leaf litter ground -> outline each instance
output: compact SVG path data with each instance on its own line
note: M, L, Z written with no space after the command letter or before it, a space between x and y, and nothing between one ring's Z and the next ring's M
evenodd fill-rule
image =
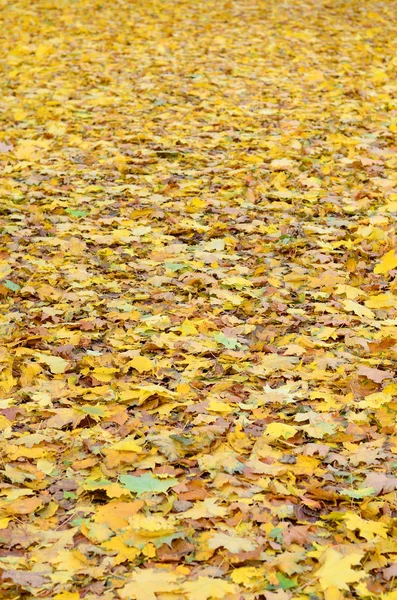
M397 333L396 297L397 119L396 2L261 0L88 1L3 1L1 34L2 104L0 151L3 164L2 193L0 423L3 431L0 492L1 590L3 599L106 600L236 600L397 599L396 491Z

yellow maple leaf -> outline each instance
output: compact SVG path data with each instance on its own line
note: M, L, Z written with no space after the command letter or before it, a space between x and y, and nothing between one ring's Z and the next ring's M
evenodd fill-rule
M382 600L397 600L397 590L387 593L383 594L382 593L380 597L381 599Z
M147 357L138 355L136 356L126 364L126 368L132 368L136 370L140 373L152 371L154 366L153 362Z
M187 595L190 600L198 600L221 599L227 595L236 593L236 586L233 584L218 578L217 579L206 576L201 576L195 581L188 581L183 584L183 590Z
M89 564L88 560L83 553L78 550L61 550L54 558L49 561L52 564L56 564L59 570L64 570L70 573L75 573L81 570L86 569Z
M132 562L140 553L138 549L127 546L122 536L115 536L101 544L101 548L102 548L106 551L113 552L117 552L117 554L112 560L113 564L116 565L120 564L126 561Z
M264 568L256 567L241 567L233 570L231 574L231 578L234 583L238 584L242 584L247 587L252 587L258 584L259 582L264 581L265 575Z
M8 517L2 517L4 518L0 518L0 530L2 529L6 529L8 526L8 522L9 524L10 518Z
M263 375L268 375L275 371L282 370L282 371L290 369L293 365L299 362L298 358L286 356L281 356L277 354L268 354L261 359L260 363L250 368L250 371L256 375L260 376Z
M65 372L69 362L61 357L57 356L53 356L40 353L36 353L35 355L38 361L46 364L49 366L51 373L56 374L60 374Z
M38 154L38 149L36 140L22 140L19 144L14 154L17 159L22 160L33 161L37 161L39 157Z
M389 308L397 306L397 299L390 291L385 293L376 295L369 298L365 302L366 306L371 309L376 309Z
M144 504L142 500L133 500L135 501L128 502L112 501L98 508L93 520L99 523L106 523L114 531L126 527L128 523L128 519L138 512Z
M183 336L184 335L197 335L198 331L196 327L192 322L187 319L186 318L180 326L180 330Z
M387 539L387 532L388 528L384 523L377 521L379 522L370 521L363 519L358 515L353 513L347 513L344 518L347 528L352 531L359 530L360 536L368 540L372 540L377 535L383 538Z
M298 428L294 426L282 423L273 422L266 426L265 435L270 438L274 439L283 438L287 439L294 436L297 432Z
M13 110L13 116L16 121L23 121L28 116L28 112L26 110L19 108L17 108Z
M106 367L97 367L93 369L92 373L95 378L96 379L104 383L108 383L114 379L114 375L118 372L118 368Z
M339 284L336 289L336 293L339 294L345 294L348 299L350 299L354 300L358 297L365 295L365 291L364 293L361 289L345 284Z
M127 437L111 446L111 449L121 451L128 452L143 453L142 445L143 441L134 439L134 436L127 436Z
M216 549L220 547L225 547L230 553L249 552L254 550L258 547L251 539L245 538L233 535L229 535L223 532L218 532L211 537L208 542L208 547L212 549Z
M77 592L72 592L66 591L60 593L53 596L53 600L80 600L80 594Z
M395 250L392 249L384 255L379 264L375 265L374 272L376 274L385 274L397 267L397 255L395 254Z
M271 161L270 166L271 170L276 171L289 171L293 168L294 164L292 160L286 158L282 158L280 159L275 159Z
M132 530L139 532L140 536L151 538L167 535L175 531L175 527L171 520L168 520L161 516L148 516L140 514L135 514L129 519Z
M339 590L349 590L348 584L357 582L366 577L367 573L362 570L356 571L351 568L359 564L363 556L362 554L354 553L345 556L332 548L327 548L322 557L322 564L315 574L319 580L321 588L324 591L331 587L334 587Z
M347 300L343 302L345 309L348 312L354 312L357 316L364 317L372 319L375 317L374 313L368 308L352 300Z
M143 404L146 400L152 396L157 396L162 398L166 400L175 398L176 394L163 386L158 385L154 384L150 384L145 386L136 386L132 389L123 391L120 395L120 400L128 402L134 400L136 404Z
M39 459L37 462L37 469L41 471L47 475L49 475L53 472L56 467L56 463L45 459Z
M225 286L238 289L240 290L246 287L250 287L254 285L253 284L250 280L240 276L234 276L223 279L221 283Z
M165 570L147 569L136 569L132 574L131 581L122 588L118 590L118 595L123 599L129 600L133 598L136 600L158 600L157 593L174 592L181 587L178 585L179 579L178 575Z
M372 394L367 395L364 399L357 402L357 407L361 409L369 408L372 409L379 409L382 405L390 403L392 400L392 396L384 391L381 392L376 392Z
M197 501L194 506L189 509L177 517L182 518L198 519L206 517L224 517L227 513L227 508L218 505L218 501L214 498L207 498L202 501Z
M82 527L82 533L89 539L95 543L100 543L105 541L109 539L113 534L107 524L103 523L91 523L87 526L85 532Z
M229 404L213 399L209 400L208 408L211 412L220 413L225 413L227 414L234 411L233 407Z

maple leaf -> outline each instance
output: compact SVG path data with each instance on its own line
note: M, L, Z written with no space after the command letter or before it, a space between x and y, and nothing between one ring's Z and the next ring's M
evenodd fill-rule
M388 292L383 294L377 294L376 296L372 296L367 300L365 301L365 305L369 308L379 309L386 308L390 308L395 306L396 298L392 293Z
M253 374L260 376L265 376L275 371L282 370L287 370L292 367L292 365L300 361L298 358L285 356L280 356L276 354L270 354L262 358L261 362L250 369Z
M270 168L275 171L288 171L292 169L294 162L286 158L281 158L283 159L276 159L272 160L270 164Z
M387 538L387 526L383 523L370 521L363 519L357 515L353 513L347 513L344 518L347 528L352 531L359 530L360 536L368 540L372 540L374 537L378 535L383 538Z
M281 438L287 439L294 436L298 432L298 428L294 427L294 426L282 423L274 423L269 424L266 428L265 433L266 436L272 439L276 439Z
M380 263L375 266L374 271L375 274L385 274L397 267L397 255L394 250L391 250L385 254L382 259Z
M111 446L112 450L117 450L125 452L134 452L139 454L143 453L142 444L145 440L138 440L133 436L128 436L118 442L117 442Z
M372 319L376 316L375 315L372 310L352 300L347 300L343 302L344 307L347 312L354 312L357 316L364 317L371 319Z
M183 518L199 519L206 517L223 517L227 514L227 510L225 507L219 506L217 498L206 498L205 500L196 502L194 506L183 513Z
M397 477L389 477L385 474L376 472L368 474L362 485L364 488L367 487L371 488L376 494L388 493L393 491L397 489Z
M170 572L153 569L136 569L131 576L131 581L126 584L122 589L116 590L121 599L128 599L133 598L136 600L157 600L157 593L176 592L180 587L179 583L180 579L177 574Z
M208 547L214 549L221 547L226 548L230 553L249 552L255 550L257 546L254 542L249 539L240 537L234 535L232 536L222 532L218 532L211 537L208 542Z
M244 465L238 458L238 454L226 444L221 444L212 455L205 455L199 458L199 462L200 466L203 470L207 470L212 473L224 470L229 473L242 472Z
M144 502L140 500L137 500L130 502L112 501L98 508L93 519L99 523L106 523L114 532L124 528L128 523L128 519L135 514L144 506Z
M11 579L15 584L20 585L23 589L36 588L41 588L48 580L44 573L31 572L18 570L4 570L2 574L2 579Z
M225 348L232 349L237 348L241 346L241 343L236 339L227 337L223 332L219 332L214 334L214 338L218 343L222 344Z
M142 356L136 356L125 365L125 369L130 367L136 370L140 373L152 371L154 366L152 361L148 357Z
M124 536L115 536L108 540L103 543L101 547L108 553L116 553L116 556L112 558L112 564L117 565L127 561L132 562L136 559L141 550L127 545Z
M264 581L265 576L263 567L241 567L233 570L231 574L231 578L234 583L238 584L242 584L246 587L255 587L259 584Z
M36 353L37 360L46 364L49 366L52 373L57 374L64 373L68 365L68 361L58 356L52 356L40 353Z
M123 475L119 478L121 483L130 491L137 494L139 496L146 493L157 494L166 492L170 488L178 484L178 480L174 478L160 479L149 473L145 473L144 475L139 476Z
M78 592L72 592L66 591L58 594L54 595L53 600L80 600L80 596Z
M134 403L139 405L143 404L146 400L153 396L157 396L166 400L169 399L176 398L176 394L163 386L154 384L150 384L145 386L135 386L133 389L121 391L120 398L122 401L129 402L134 401Z
M393 373L389 371L385 371L378 369L368 367L364 365L360 365L358 369L358 374L364 376L373 381L377 383L382 383L384 379L393 378Z
M334 586L337 590L349 590L348 583L355 583L368 576L364 570L356 571L351 567L360 564L362 558L361 554L355 553L344 556L332 548L328 548L321 558L321 565L314 574L319 580L321 588L324 591Z
M388 581L396 577L397 577L397 563L394 563L390 565L390 566L383 570L383 577Z
M222 599L227 595L236 593L236 586L229 582L219 579L212 578L207 576L199 576L197 580L185 582L182 587L183 591L187 594L189 599L194 600Z

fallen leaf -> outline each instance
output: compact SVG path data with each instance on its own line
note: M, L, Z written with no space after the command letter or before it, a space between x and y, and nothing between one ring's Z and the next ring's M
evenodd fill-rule
M346 526L349 530L353 531L358 530L360 536L368 540L372 540L375 536L379 536L383 538L387 539L387 533L388 527L383 523L370 521L363 519L357 515L353 513L348 513L345 517Z
M362 554L354 553L344 556L332 548L328 548L323 555L320 568L314 574L319 580L321 588L324 592L332 586L339 590L349 590L348 584L357 582L368 576L364 570L355 570L351 567L359 565L362 559Z
M40 588L49 581L46 574L17 570L4 570L2 574L2 579L10 579L16 584L20 586L24 589L35 588Z
M197 580L184 583L182 588L184 593L187 594L190 600L198 600L221 599L228 595L236 593L236 589L235 585L226 581L205 576L199 576Z
M174 478L160 479L149 473L145 473L144 475L138 476L124 475L120 476L120 482L130 491L137 494L137 496L147 493L153 494L164 493L177 484L178 480Z
M374 472L367 475L362 485L364 487L370 487L375 491L377 495L384 493L385 494L395 491L397 488L397 477L389 477L383 473Z
M385 254L380 262L375 266L374 271L375 274L386 274L397 267L397 255L394 250L391 250Z
M58 374L64 373L69 365L68 361L58 356L52 356L40 353L36 353L36 357L38 361L43 363L49 366L51 373Z
M143 356L135 356L132 360L127 363L126 367L130 367L136 370L140 373L149 372L147 371L152 371L154 366L152 361L148 358Z
M248 552L252 551L256 549L257 545L249 539L236 536L231 536L225 533L220 532L215 534L209 539L208 544L208 548L216 549L220 547L225 547L230 553Z
M373 368L368 367L364 365L360 365L358 368L358 374L364 376L373 381L377 383L382 383L384 379L392 378L394 374L390 371L384 371L379 369Z
M397 577L397 563L393 563L388 567L384 569L383 569L382 573L384 578L388 581Z
M357 316L371 319L375 319L375 315L372 310L352 300L345 300L343 304L347 312L354 312Z
M122 588L117 590L118 595L123 599L129 600L131 598L138 600L157 600L157 593L174 592L181 588L178 584L179 578L177 574L149 568L150 569L135 569L130 576L131 580Z

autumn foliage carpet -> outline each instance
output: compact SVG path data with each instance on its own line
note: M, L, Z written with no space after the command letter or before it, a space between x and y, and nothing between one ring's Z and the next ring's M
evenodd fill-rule
M397 380L394 368L397 355L397 58L397 3L355 0L16 0L2 1L0 40L1 90L0 317L0 430L0 596L2 600L48 599L55 600L396 600L397 554Z

